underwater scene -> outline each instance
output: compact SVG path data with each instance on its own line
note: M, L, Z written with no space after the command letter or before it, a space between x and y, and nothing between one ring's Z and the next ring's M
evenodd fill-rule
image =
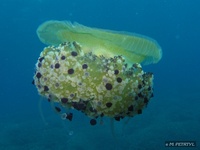
M0 90L1 101L0 118L0 150L122 150L200 150L200 144L200 47L200 2L196 0L118 0L114 1L110 0L72 0L0 0L0 40L1 46L0 65L1 69L0 74L1 79Z

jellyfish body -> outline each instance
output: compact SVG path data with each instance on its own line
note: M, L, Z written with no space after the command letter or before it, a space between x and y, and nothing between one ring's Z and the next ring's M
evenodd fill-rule
M44 43L50 45L56 45L60 44L64 42L71 42L76 41L81 45L84 52L91 52L98 56L102 55L107 58L116 56L117 55L121 55L125 58L127 63L141 63L146 64L157 63L162 57L162 51L160 47L155 40L151 39L151 38L136 34L121 32L87 27L83 25L76 23L72 24L71 22L67 21L57 21L51 20L53 21L48 21L39 26L37 30L37 34L40 40Z
M90 122L92 126L96 124L96 118L109 117L118 121L126 117L132 117L138 114L141 114L143 109L149 102L153 95L153 74L144 72L141 67L140 63L148 64L152 63L156 63L162 58L162 52L160 47L157 42L149 38L135 34L133 35L107 30L92 28L75 23L56 21L48 21L39 26L37 33L40 40L44 43L50 45L50 46L44 48L40 55L36 64L36 70L34 76L34 83L40 95L44 96L52 103L57 103L68 110L75 109L92 118ZM67 119L71 121L73 116L71 112L64 115L61 114L62 119ZM60 113L61 109L55 106L56 111Z

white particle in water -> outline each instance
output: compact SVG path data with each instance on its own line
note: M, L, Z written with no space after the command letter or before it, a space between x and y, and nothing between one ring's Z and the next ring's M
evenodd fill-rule
M69 134L71 137L73 135L73 131L69 131L68 135Z

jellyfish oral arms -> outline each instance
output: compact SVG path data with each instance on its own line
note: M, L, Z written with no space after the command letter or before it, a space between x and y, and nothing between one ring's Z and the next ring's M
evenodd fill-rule
M84 53L76 42L61 44L58 46L51 46L44 48L39 57L36 66L36 71L34 77L34 83L40 95L44 96L52 102L60 104L63 108L70 109L75 109L83 113L92 118L91 125L95 125L96 123L95 118L106 116L119 121L125 117L131 117L142 113L142 109L147 105L151 98L153 93L153 73L145 73L142 69L141 65L136 63L130 67L127 67L125 59L121 56L106 58L102 56L100 57L91 53ZM55 110L60 113L61 109L55 106Z
M58 45L64 42L71 42L75 41L81 45L83 51L87 53L87 52L91 52L98 56L102 55L107 58L116 56L117 55L122 55L126 60L127 64L136 63L149 64L153 63L157 63L162 57L162 51L160 47L156 41L148 37L143 36L138 34L127 33L101 29L93 28L88 27L77 23L72 23L68 21L57 21L51 20L53 21L48 21L39 26L37 30L37 34L40 40L44 43L48 45Z

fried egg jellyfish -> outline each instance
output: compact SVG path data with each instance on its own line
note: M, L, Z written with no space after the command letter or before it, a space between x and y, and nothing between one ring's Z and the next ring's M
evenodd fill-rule
M74 115L67 110L74 109L80 111L91 118L90 123L92 125L96 125L98 118L108 117L118 121L126 117L129 118L142 113L142 110L146 107L153 95L153 74L144 72L140 64L148 64L157 63L162 57L162 50L155 40L153 40L147 37L135 34L127 34L120 32L87 27L76 23L73 24L68 21L48 21L40 25L37 30L37 34L40 40L49 46L44 48L39 57L35 67L34 83L40 95L46 98L52 103L58 103L61 107L65 108L68 113L60 113L61 109L59 107L55 107L55 109L61 116L64 119L72 120L73 116Z

